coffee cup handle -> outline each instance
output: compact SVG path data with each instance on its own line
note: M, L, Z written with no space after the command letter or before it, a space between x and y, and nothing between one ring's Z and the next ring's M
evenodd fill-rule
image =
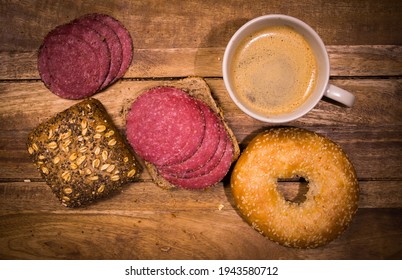
M355 98L355 96L351 93L345 90L333 85L329 84L324 94L327 97L338 102L350 107L354 104Z

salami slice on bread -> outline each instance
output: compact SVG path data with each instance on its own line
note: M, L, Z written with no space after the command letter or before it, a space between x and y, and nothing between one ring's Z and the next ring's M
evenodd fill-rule
M127 138L137 155L142 158L155 183L162 188L204 189L217 184L226 176L232 163L238 158L240 152L237 140L224 119L222 110L218 106L213 98L209 87L203 79L198 77L190 77L177 81L171 82L145 90L133 101L126 115L126 130Z

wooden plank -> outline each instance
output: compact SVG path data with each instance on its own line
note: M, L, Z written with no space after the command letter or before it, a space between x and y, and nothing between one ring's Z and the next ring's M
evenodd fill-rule
M206 77L222 77L222 64L224 48L172 48L168 49L135 49L133 61L124 78L146 78L179 77L194 75ZM391 45L343 46L332 45L327 47L330 59L331 67L331 76L353 77L358 76L402 76L402 46ZM0 52L0 53L0 60L2 64L0 68L0 80L31 79L40 79L37 69L37 52Z
M232 211L203 211L161 212L156 215L152 212L124 212L100 214L91 213L52 213L42 212L9 214L0 217L0 259L7 259L400 259L402 255L401 233L402 219L402 209L360 209L351 225L344 234L326 246L310 250L296 250L283 247L268 240L259 234Z
M182 2L177 0L162 3L158 0L138 1L104 1L100 2L95 0L66 2L62 1L21 1L13 0L4 2L0 7L0 49L11 51L32 51L38 49L45 35L54 27L67 22L86 13L97 12L110 14L120 20L130 32L137 48L173 48L224 47L237 29L247 21L258 16L275 13L286 14L299 18L315 28L327 45L351 45L402 44L402 35L399 27L402 14L402 4L399 0L383 1L370 0L364 1L342 1L330 2L323 0L309 0L301 2L296 0L287 1L285 6L281 1L271 1L259 0L246 3L240 0L223 2L211 0Z
M330 75L333 76L401 76L402 60L401 56L402 50L402 46L390 45L375 45L371 46L361 45L338 46L332 45L326 47L329 55L331 68ZM378 67L377 69L373 69L372 67Z
M402 166L401 160L402 156L401 146L402 138L401 126L387 127L386 128L377 126L358 128L319 127L321 128L306 126L298 126L321 133L339 144L345 151L354 165L358 176L362 180L401 180ZM31 161L25 147L26 136L29 132L24 130L17 133L10 131L4 131L0 136L0 180L16 180L31 179L35 180L40 179L40 175ZM267 127L262 128L260 127L253 131L244 132L241 127L232 126L239 137L242 150L253 137ZM149 179L148 173L144 172L141 179Z
M351 108L346 108L333 103L324 98L312 111L302 118L289 125L336 126L340 124L344 126L369 126L374 125L390 126L402 124L402 112L400 108L402 84L402 79L342 79L330 80L333 84L341 87L355 94L357 103ZM16 82L0 83L0 123L3 130L29 130L56 113L61 111L78 102L79 101L62 99L53 94L39 81L31 82ZM164 84L170 82L168 80L121 81L113 85L104 91L94 96L102 102L119 128L124 128L124 112L135 97L147 88ZM227 118L233 127L240 126L248 133L264 125L264 123L252 119L238 109L227 93L222 79L207 79L214 97L222 108Z
M174 190L164 190L155 185L150 179L129 184L124 187L121 192L116 193L113 197L89 206L75 210L65 208L53 195L47 184L43 181L23 182L0 182L1 204L0 215L9 214L15 212L28 212L37 211L78 213L93 213L143 211L150 211L159 212L170 211L174 212L206 210L211 211L229 211L235 206L231 193L228 175L222 183L217 186L204 191ZM402 181L359 181L360 193L359 208L402 208ZM290 200L298 195L300 183L292 182L279 182L279 188L284 197Z
M366 180L381 179L396 180L401 178L402 170L401 158L402 126L401 95L402 79L371 79L355 80L345 79L341 80L333 80L333 83L355 93L357 97L356 105L352 108L346 108L322 100L315 109L304 117L286 125L301 127L315 131L332 139L341 145L349 155L356 168L359 178ZM67 108L79 101L64 100L50 93L41 82L30 82L6 83L0 84L0 128L2 132L0 136L0 178L16 179L33 178L40 178L38 174L28 157L25 147L26 135L36 126L58 112ZM272 126L252 119L240 111L231 100L228 95L221 79L207 79L215 98L224 111L227 121L233 130L241 146L245 147L250 140L259 132ZM124 110L139 93L146 88L162 84L167 81L122 81L114 85L105 91L95 96L105 105L113 120L124 135L125 117Z

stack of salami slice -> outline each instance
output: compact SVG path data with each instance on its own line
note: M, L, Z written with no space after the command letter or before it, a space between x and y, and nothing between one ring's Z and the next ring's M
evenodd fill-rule
M183 91L174 87L158 87L145 91L134 101L128 114L126 126L128 139L136 153L146 161L154 165L161 176L176 187L192 189L202 189L213 185L222 180L229 170L234 152L231 140L220 117L215 113L203 102L190 96Z
M38 63L38 69L42 80L47 87L55 94L63 98L70 99L82 99L90 96L102 90L123 76L127 70L131 63L133 52L133 45L131 37L129 33L119 21L110 16L101 14L89 14L63 25L59 26L54 29L45 37L44 41L39 50Z

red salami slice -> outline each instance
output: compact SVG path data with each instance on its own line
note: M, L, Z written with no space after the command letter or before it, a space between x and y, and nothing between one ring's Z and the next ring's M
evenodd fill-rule
M70 34L63 34L49 37L42 46L39 53L38 64L39 72L42 80L47 87L55 94L63 98L72 99L78 99L93 95L100 87L102 82L100 77L102 77L98 63L98 58L96 54L89 44Z
M142 94L134 101L128 114L126 126L128 139L133 148L140 157L158 166L177 164L187 159L193 155L201 145L205 132L205 120L201 110L195 100L184 92L176 88L170 87L157 87L149 90Z
M226 141L226 145L224 154L219 163L212 171L207 174L202 175L197 177L185 178L179 178L171 176L166 176L162 175L166 179L173 184L179 187L189 189L202 189L213 185L221 181L225 176L229 170L231 165L231 162L233 154L233 149L231 141Z
M133 55L133 43L130 34L127 30L123 25L123 24L116 19L108 15L100 14L93 14L90 16L110 26L114 30L118 37L120 41L122 48L123 58L122 63L116 78L117 79L122 78L125 73L128 69L132 61Z
M39 70L42 79L52 92L64 98L71 99L79 99L91 96L98 91L105 80L110 68L110 53L107 45L99 34L92 29L75 23L70 23L58 27L49 33L40 49L38 62Z
M202 176L211 172L220 162L225 152L226 146L229 139L227 134L223 127L220 130L220 137L217 149L215 153L212 158L199 168L193 171L189 171L184 173L176 173L166 172L162 169L159 169L160 174L164 177L167 178L173 177L180 178L190 178Z
M160 172L174 174L179 177L183 177L186 173L194 171L199 169L206 165L215 154L217 151L220 140L224 135L222 136L221 130L224 129L217 115L206 105L202 101L197 100L197 102L203 112L205 119L206 126L205 127L205 135L203 140L199 148L190 158L183 162L175 165L165 166L160 168Z
M109 73L110 65L110 51L107 44L100 34L91 28L77 24L73 22L71 23L60 26L50 33L54 35L61 34L70 34L79 38L89 44L94 51L98 57L98 62L100 69L100 75L99 79L102 85Z
M100 34L105 41L109 49L110 53L110 64L108 74L105 79L101 87L103 89L111 84L111 82L115 80L120 70L121 65L123 56L122 51L122 47L119 39L114 30L108 25L96 19L96 17L92 15L88 15L73 21L76 23L93 29Z
M133 46L131 37L129 33L120 22L110 16L94 13L96 14L88 14L69 23L57 27L49 32L39 50L38 61L38 68L41 78L46 86L54 93L61 97L69 99L80 99L89 97L108 86L124 75L131 63L133 54Z

